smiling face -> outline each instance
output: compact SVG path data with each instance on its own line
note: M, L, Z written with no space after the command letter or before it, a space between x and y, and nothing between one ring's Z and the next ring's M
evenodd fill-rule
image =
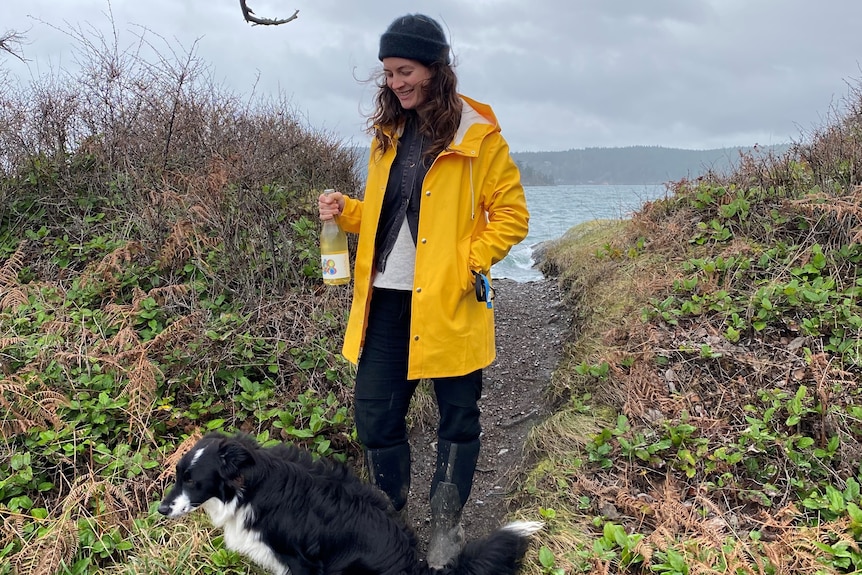
M382 60L387 85L398 98L401 105L404 109L415 109L426 100L426 86L431 77L431 70L420 62L408 59L395 57L389 57Z

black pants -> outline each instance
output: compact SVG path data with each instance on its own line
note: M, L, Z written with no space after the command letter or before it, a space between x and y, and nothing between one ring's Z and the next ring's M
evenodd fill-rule
M364 347L359 361L355 389L355 415L358 437L366 449L380 449L406 443L408 439L406 418L411 398L420 381L407 379L407 374L411 304L411 292L375 288L372 295ZM438 437L449 442L462 443L476 440L481 433L478 403L482 388L482 369L462 376L434 379L434 387L440 415Z

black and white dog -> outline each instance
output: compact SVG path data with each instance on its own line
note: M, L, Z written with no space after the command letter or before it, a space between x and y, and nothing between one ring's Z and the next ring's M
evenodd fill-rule
M347 466L324 459L314 461L307 451L284 444L263 448L252 438L244 435L228 436L212 433L202 438L177 464L175 484L158 507L159 513L174 519L203 506L214 526L224 528L224 544L276 575L517 575L528 546L528 536L542 528L542 522L512 522L482 539L468 543L460 554L441 570L431 569L419 556L415 535L396 515L384 494L352 473Z

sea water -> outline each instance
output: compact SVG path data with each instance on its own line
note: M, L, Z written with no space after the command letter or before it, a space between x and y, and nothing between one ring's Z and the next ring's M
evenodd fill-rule
M668 193L664 185L559 185L549 186L524 187L530 216L529 233L524 240L512 248L508 256L492 267L492 278L506 278L521 282L535 281L543 278L541 272L534 268L533 250L539 243L561 237L572 227L585 222L598 219L626 219L646 202L663 197Z

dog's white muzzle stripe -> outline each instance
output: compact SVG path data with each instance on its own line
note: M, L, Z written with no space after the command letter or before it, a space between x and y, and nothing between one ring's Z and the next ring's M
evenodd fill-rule
M175 518L184 515L192 511L194 508L190 499L185 493L180 493L170 506L170 512L166 517Z

